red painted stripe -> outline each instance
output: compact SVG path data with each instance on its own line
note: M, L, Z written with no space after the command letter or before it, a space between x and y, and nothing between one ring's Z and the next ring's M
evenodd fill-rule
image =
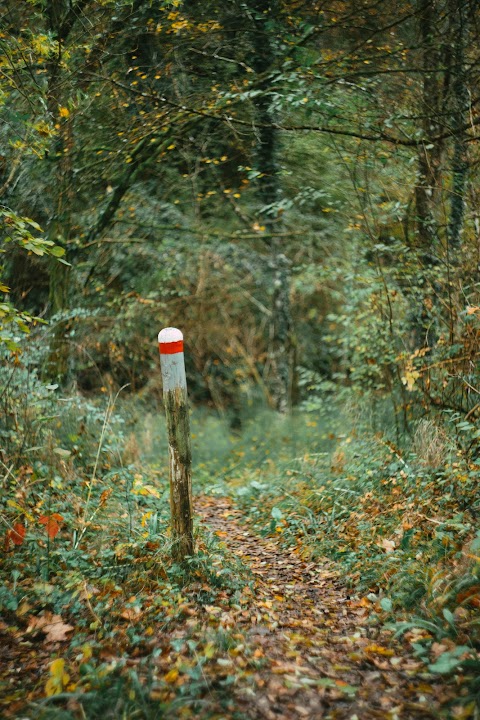
M183 340L163 343L159 343L159 348L160 354L174 354L178 353L183 352Z

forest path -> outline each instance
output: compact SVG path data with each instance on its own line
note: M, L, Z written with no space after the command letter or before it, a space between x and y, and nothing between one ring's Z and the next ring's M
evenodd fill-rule
M406 645L393 640L391 632L369 620L374 606L367 600L351 600L332 563L326 560L321 563L303 560L296 548L280 547L280 540L274 537L261 538L248 527L248 521L228 498L200 496L195 499L196 510L210 528L244 564L250 567L254 578L254 591L237 616L238 629L243 633L251 655L260 661L254 679L254 692L236 689L238 706L249 717L269 720L324 719L370 720L374 718L393 720L440 717L443 689L418 675L425 668L409 651Z

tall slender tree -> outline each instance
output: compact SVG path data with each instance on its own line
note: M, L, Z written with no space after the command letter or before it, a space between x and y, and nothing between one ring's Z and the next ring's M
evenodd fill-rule
M278 157L280 150L280 135L271 105L270 87L272 74L275 69L276 45L276 24L281 16L280 3L275 0L255 0L250 7L250 14L253 21L253 54L252 65L258 77L257 87L259 92L254 97L255 114L253 120L256 136L255 158L258 175L258 194L261 204L261 221L267 230L268 238L269 263L273 280L272 309L270 328L270 360L272 368L271 394L277 409L285 413L290 405L292 375L291 358L292 322L290 304L290 263L283 249L284 239L278 236L281 223L281 215L277 208L280 197L280 181Z

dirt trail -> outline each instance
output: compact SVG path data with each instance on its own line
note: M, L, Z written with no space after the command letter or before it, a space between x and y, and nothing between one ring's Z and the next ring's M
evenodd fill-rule
M391 632L370 621L373 607L369 601L350 598L331 562L309 562L301 558L297 550L281 548L278 538L261 538L249 529L248 522L227 498L204 497L196 498L196 509L207 524L238 558L251 568L255 581L250 603L236 620L254 656L262 662L254 677L255 692L238 689L238 707L247 717L271 720L294 720L298 718L366 720L377 718L392 720L442 717L440 707L447 698L441 685L431 685L431 678L422 677L425 668L408 650L408 645L393 641Z

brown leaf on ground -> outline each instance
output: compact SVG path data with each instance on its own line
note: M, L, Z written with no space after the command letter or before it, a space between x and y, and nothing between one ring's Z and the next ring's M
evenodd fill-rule
M67 636L74 630L74 626L64 623L60 615L55 615L47 611L44 615L31 617L25 634L33 634L37 632L41 632L45 634L45 640L50 643L57 642L63 642L69 639Z
M128 621L137 621L142 614L141 609L135 606L133 607L127 607L120 613L120 617Z

